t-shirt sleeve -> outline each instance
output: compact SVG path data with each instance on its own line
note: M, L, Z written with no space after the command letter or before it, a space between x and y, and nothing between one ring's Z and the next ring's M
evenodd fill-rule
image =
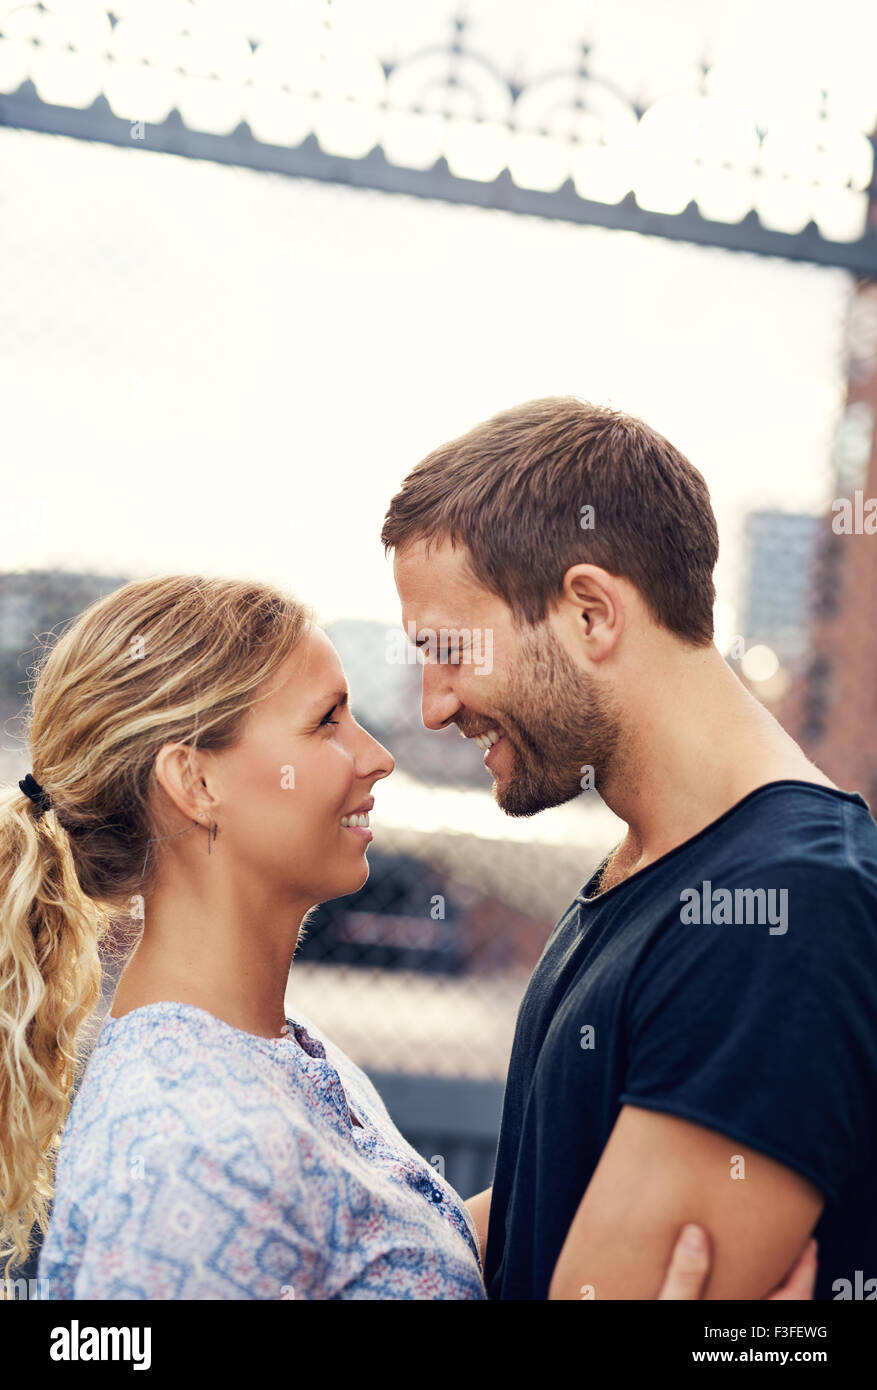
M758 920L758 899L745 900L735 900L732 920L723 923L712 883L709 914L704 912L703 885L696 885L701 906L686 898L686 915L713 920L670 920L636 967L630 986L626 1015L628 1063L621 1103L657 1110L699 1123L766 1154L809 1178L828 1200L836 1200L854 1173L874 1124L874 1098L877 1093L877 905L869 882L858 870L797 863L773 868L756 883L729 884L727 889L764 889L765 921Z

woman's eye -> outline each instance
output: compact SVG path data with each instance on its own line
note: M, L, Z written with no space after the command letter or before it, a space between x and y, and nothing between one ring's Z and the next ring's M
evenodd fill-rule
M321 721L321 726L332 725L337 725L341 721L330 718L332 711L330 711Z

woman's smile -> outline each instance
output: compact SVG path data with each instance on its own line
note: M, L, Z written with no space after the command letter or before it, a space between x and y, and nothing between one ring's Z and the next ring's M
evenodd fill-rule
M354 809L344 814L341 818L341 824L342 828L349 830L367 843L374 837L369 827L369 813L374 805L374 797L370 796Z
M373 838L373 834L371 830L368 826L368 815L366 813L357 816L345 817L342 821L342 828L359 837L367 844Z

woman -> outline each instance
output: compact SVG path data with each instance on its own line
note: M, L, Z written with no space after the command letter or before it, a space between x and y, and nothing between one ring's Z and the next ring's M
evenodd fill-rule
M481 1299L485 1294L480 1265L490 1193L472 1199L472 1210L401 1136L367 1077L303 1014L285 1015L284 998L292 958L310 909L365 884L372 787L394 769L394 758L354 720L339 659L307 607L267 585L188 575L132 581L86 610L48 652L35 687L29 732L34 772L0 801L0 1195L4 1257L23 1258L34 1221L45 1231L54 1181L54 1203L38 1269L56 1299ZM146 907L143 934L123 973L72 1105L77 1035L99 1002L99 946L110 922L139 893ZM679 1248L660 1297L697 1297L707 1264ZM811 1250L779 1297L811 1297L814 1262Z

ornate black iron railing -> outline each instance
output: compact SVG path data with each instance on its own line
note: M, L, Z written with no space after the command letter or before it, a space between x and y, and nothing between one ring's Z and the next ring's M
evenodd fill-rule
M288 6L286 27L254 26L247 6L162 5L145 20L149 7L120 1L121 17L97 2L82 1L73 11L41 3L0 8L0 124L384 191L626 230L694 243L844 268L860 276L877 279L877 193L875 135L835 111L830 90L817 92L803 116L800 105L767 112L748 98L744 72L735 104L711 92L712 67L704 59L686 91L666 92L647 102L629 97L595 60L589 43L564 44L554 66L524 75L507 74L476 45L468 18L448 12L447 40L401 52L335 25L331 5ZM679 199L654 198L671 166ZM792 198L796 215L769 215L782 197ZM725 215L715 216L717 179L724 190ZM836 209L843 208L844 236L837 235Z

